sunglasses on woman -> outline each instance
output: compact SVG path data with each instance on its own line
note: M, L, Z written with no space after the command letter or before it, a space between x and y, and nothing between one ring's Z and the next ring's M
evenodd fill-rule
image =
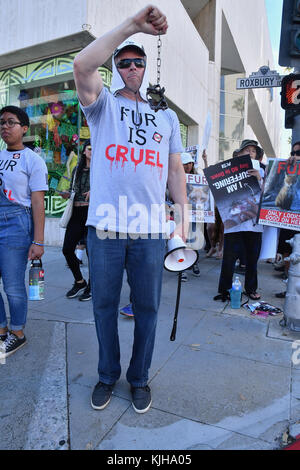
M116 65L117 68L121 69L125 69L130 67L132 62L133 62L136 68L145 68L146 64L145 60L141 58L132 58L134 59L126 58L128 59L123 59L119 61Z
M91 146L87 146L86 149L87 150L91 151L92 149L92 147Z
M298 151L293 151L291 152L291 156L300 156L300 150L296 150Z

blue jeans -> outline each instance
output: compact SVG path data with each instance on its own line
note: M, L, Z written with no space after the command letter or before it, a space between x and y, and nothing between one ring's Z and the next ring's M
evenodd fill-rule
M23 207L8 200L0 190L0 271L4 290L7 296L10 314L10 329L17 331L22 330L25 326L27 314L27 294L25 284L25 274L29 248L33 239L33 224L31 210ZM0 293L0 328L6 328L8 324L2 295Z
M127 278L131 291L132 308L134 313L134 340L131 359L126 376L129 383L135 387L141 387L146 385L148 381L148 373L151 363L154 346L157 317L160 301L165 243L165 239L138 239L134 240L130 238L122 239L116 234L117 238L100 240L97 236L95 228L89 226L88 235L88 245L91 286L95 323L99 346L99 362L98 366L99 380L104 383L112 385L119 379L121 373L118 328L118 313L124 268L127 272Z

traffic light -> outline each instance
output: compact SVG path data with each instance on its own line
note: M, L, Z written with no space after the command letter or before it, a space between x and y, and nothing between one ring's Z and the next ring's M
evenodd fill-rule
M293 129L294 127L294 119L298 114L298 112L294 110L290 109L287 109L285 112L285 129Z
M282 66L291 66L295 67L300 66L300 0L283 0L283 7L282 20L281 35L279 59L279 64Z
M281 98L281 107L286 110L292 110L297 111L300 115L300 73L298 74L291 74L286 76L282 79Z

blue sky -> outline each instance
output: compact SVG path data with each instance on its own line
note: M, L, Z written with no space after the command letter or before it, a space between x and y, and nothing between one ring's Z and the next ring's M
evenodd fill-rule
M279 50L280 38L281 26L282 8L283 0L265 0L267 11L268 16L270 33L272 46L274 51L277 50L277 55ZM276 63L278 62L278 55L273 57Z
M281 26L282 10L283 0L265 0L267 11L269 26L271 40L275 64L275 68L279 73L284 74L288 74L283 68L278 65L278 58L280 43ZM288 143L288 139L291 135L291 130L284 129L284 112L282 109L282 124L281 147L281 153L280 157L287 157L290 151L290 146Z

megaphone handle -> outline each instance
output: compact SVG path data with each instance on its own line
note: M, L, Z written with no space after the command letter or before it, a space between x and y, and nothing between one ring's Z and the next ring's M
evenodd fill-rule
M179 306L180 299L181 287L182 271L180 271L178 275L178 279L177 294L175 311L174 315L173 326L170 338L170 341L175 341L177 326L177 321Z

